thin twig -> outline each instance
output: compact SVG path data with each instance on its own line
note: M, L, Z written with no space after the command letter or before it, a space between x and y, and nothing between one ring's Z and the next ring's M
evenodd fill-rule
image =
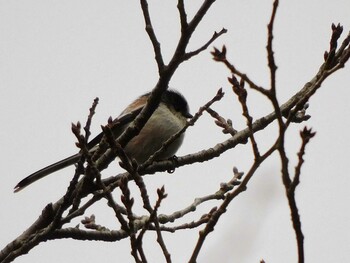
M165 66L162 55L161 48L159 41L158 41L152 25L150 14L148 8L148 4L147 0L140 0L141 5L145 22L145 28L148 35L152 43L155 55L155 59L157 63L159 75L163 72Z
M275 19L279 2L278 0L275 0L273 4L273 8L269 24L268 25L268 41L267 45L268 61L268 66L270 70L270 88L273 93L277 92L276 91L276 73L277 67L275 63L274 53L273 48L273 31Z
M232 125L232 121L228 119L229 120L227 120L218 113L211 108L207 108L206 111L215 119L215 124L220 127L224 129L221 131L225 134L231 134L233 137L237 132L238 131L234 129Z
M241 80L240 84L234 75L233 74L232 77L228 79L232 85L232 88L234 92L238 97L240 103L242 107L242 113L244 117L245 117L247 121L247 125L250 132L250 135L249 135L254 154L255 158L259 158L260 156L259 150L256 142L252 126L253 120L253 119L250 114L249 111L247 104L247 98L248 94L246 89L244 87L244 82L245 81Z
M185 60L187 60L197 55L201 52L207 49L211 43L212 43L219 37L223 34L227 33L227 29L224 28L220 30L222 31L216 32L216 30L210 40L201 47L196 50L186 53L183 58Z
M241 193L246 190L248 183L262 162L266 159L277 149L273 145L266 153L255 159L250 169L239 185L231 192L226 195L224 200L217 210L213 212L213 213L209 220L204 229L199 232L199 237L190 259L188 263L193 263L197 262L197 258L201 250L205 240L209 233L213 231L215 226L218 222L219 218L226 212L227 208L230 203L235 197ZM238 176L242 175L235 168L234 173Z
M302 166L304 162L303 156L305 155L305 149L307 144L309 143L310 139L314 137L316 133L314 132L312 132L312 130L305 127L304 128L300 133L300 135L302 139L302 144L299 151L298 156L298 163L296 167L295 168L295 174L291 184L290 191L295 191L296 188L300 181L301 169Z
M300 181L301 168L304 161L303 157L305 153L306 144L307 145L311 138L315 136L315 132L312 132L312 130L305 127L300 133L302 140L302 144L299 151L298 156L298 163L295 169L295 173L294 177L290 186L286 191L287 196L289 204L291 211L293 225L296 236L297 241L299 258L299 262L304 262L304 238L303 233L301 227L301 222L299 212L296 204L295 195L296 188Z

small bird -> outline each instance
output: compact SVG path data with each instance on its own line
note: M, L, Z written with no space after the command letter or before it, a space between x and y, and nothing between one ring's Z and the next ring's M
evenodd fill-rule
M144 162L153 154L162 147L163 143L179 131L185 126L188 119L194 117L190 114L188 104L185 98L178 91L172 90L166 90L162 96L159 105L138 135L131 140L124 148L125 153L131 158L133 158L140 164ZM78 162L81 157L81 153L78 153L48 166L26 177L15 186L14 191L17 192L36 181L48 175ZM119 124L113 131L115 138L118 138L134 119L145 105L151 93L146 93L133 102L121 113L117 119ZM156 160L163 160L171 157L177 152L183 141L184 137L183 133L159 155ZM94 152L98 147L99 142L104 138L102 132L93 139L87 145L90 152Z

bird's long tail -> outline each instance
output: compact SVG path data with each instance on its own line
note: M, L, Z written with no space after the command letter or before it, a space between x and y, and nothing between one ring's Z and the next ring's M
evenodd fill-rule
M22 180L15 186L14 191L15 192L17 192L36 181L52 173L57 171L74 164L78 162L81 156L81 154L76 154L69 157L50 165L28 176Z
M78 162L81 156L82 155L78 153L46 167L28 176L18 183L14 188L14 192L17 192L36 181L48 175ZM123 131L125 127L129 123L142 111L143 105L141 105L134 110L130 112L124 113L112 122L114 122L112 128L112 132L117 139ZM104 136L104 132L102 132L99 134L87 144L88 149L93 152Z

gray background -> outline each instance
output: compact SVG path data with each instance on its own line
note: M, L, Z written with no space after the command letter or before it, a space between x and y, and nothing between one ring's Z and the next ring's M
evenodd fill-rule
M25 230L38 216L45 205L58 199L66 189L73 167L53 175L16 194L11 193L14 185L28 174L77 151L74 145L75 139L70 130L70 122L85 121L89 107L97 95L100 99L92 130L96 135L100 130L100 124L105 124L109 116L117 116L135 97L153 88L157 79L157 71L151 44L145 32L139 1L27 1L0 1L0 121L1 125L0 134L2 179L0 197L1 224L0 231L0 248L4 246ZM308 112L312 117L307 123L294 126L288 133L287 144L292 172L300 142L298 131L306 124L318 133L307 147L306 161L297 195L305 238L306 258L308 262L347 262L350 257L349 166L349 66L331 77L311 100ZM248 186L248 190L237 198L206 241L198 262L258 262L262 258L269 262L296 262L296 244L288 207L281 181L278 155L263 164ZM343 23L345 34L350 30L350 4L348 0L318 1L314 0L300 1L281 1L276 20L274 46L278 68L278 99L283 102L301 88L317 71L323 59L323 52L329 47L330 23ZM217 48L226 43L230 60L259 84L267 86L269 82L266 57L266 26L269 20L272 1L217 1L202 22L190 43L190 49L196 49L208 40L215 30L219 31L224 26L229 32L214 43ZM153 203L155 199L155 189L164 185L169 196L164 202L160 212L165 213L188 206L193 199L216 191L221 183L231 179L233 165L246 172L252 162L251 147L239 146L215 160L178 169L173 175L155 175L145 178ZM180 67L169 84L183 93L190 102L192 113L210 99L221 86L226 93L225 98L214 107L226 118L231 118L238 129L245 128L245 121L241 115L240 107L227 82L228 70L211 59L211 48ZM15 262L132 262L128 240L113 243L61 240L43 243ZM150 10L166 61L170 58L179 37L179 21L175 1L150 1ZM226 138L209 117L205 116L188 131L183 146L178 152L179 156L210 147ZM186 262L189 258L198 236L195 230L164 235L174 262ZM98 223L116 229L116 221L111 210L103 202L87 212L96 215ZM248 97L252 114L257 118L269 113L272 108L260 95L253 93ZM164 262L153 233L146 235L145 248L150 262ZM270 145L277 130L275 126L257 135L262 151ZM188 1L188 12L190 18L202 1ZM121 169L112 164L106 175L114 174ZM207 211L207 207L197 210L197 217ZM193 220L193 216L187 216L183 222Z

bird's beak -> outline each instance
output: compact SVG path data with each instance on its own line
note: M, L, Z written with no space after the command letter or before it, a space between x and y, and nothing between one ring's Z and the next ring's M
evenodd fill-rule
M193 115L188 112L187 113L186 112L184 116L189 119L194 117L193 116Z

